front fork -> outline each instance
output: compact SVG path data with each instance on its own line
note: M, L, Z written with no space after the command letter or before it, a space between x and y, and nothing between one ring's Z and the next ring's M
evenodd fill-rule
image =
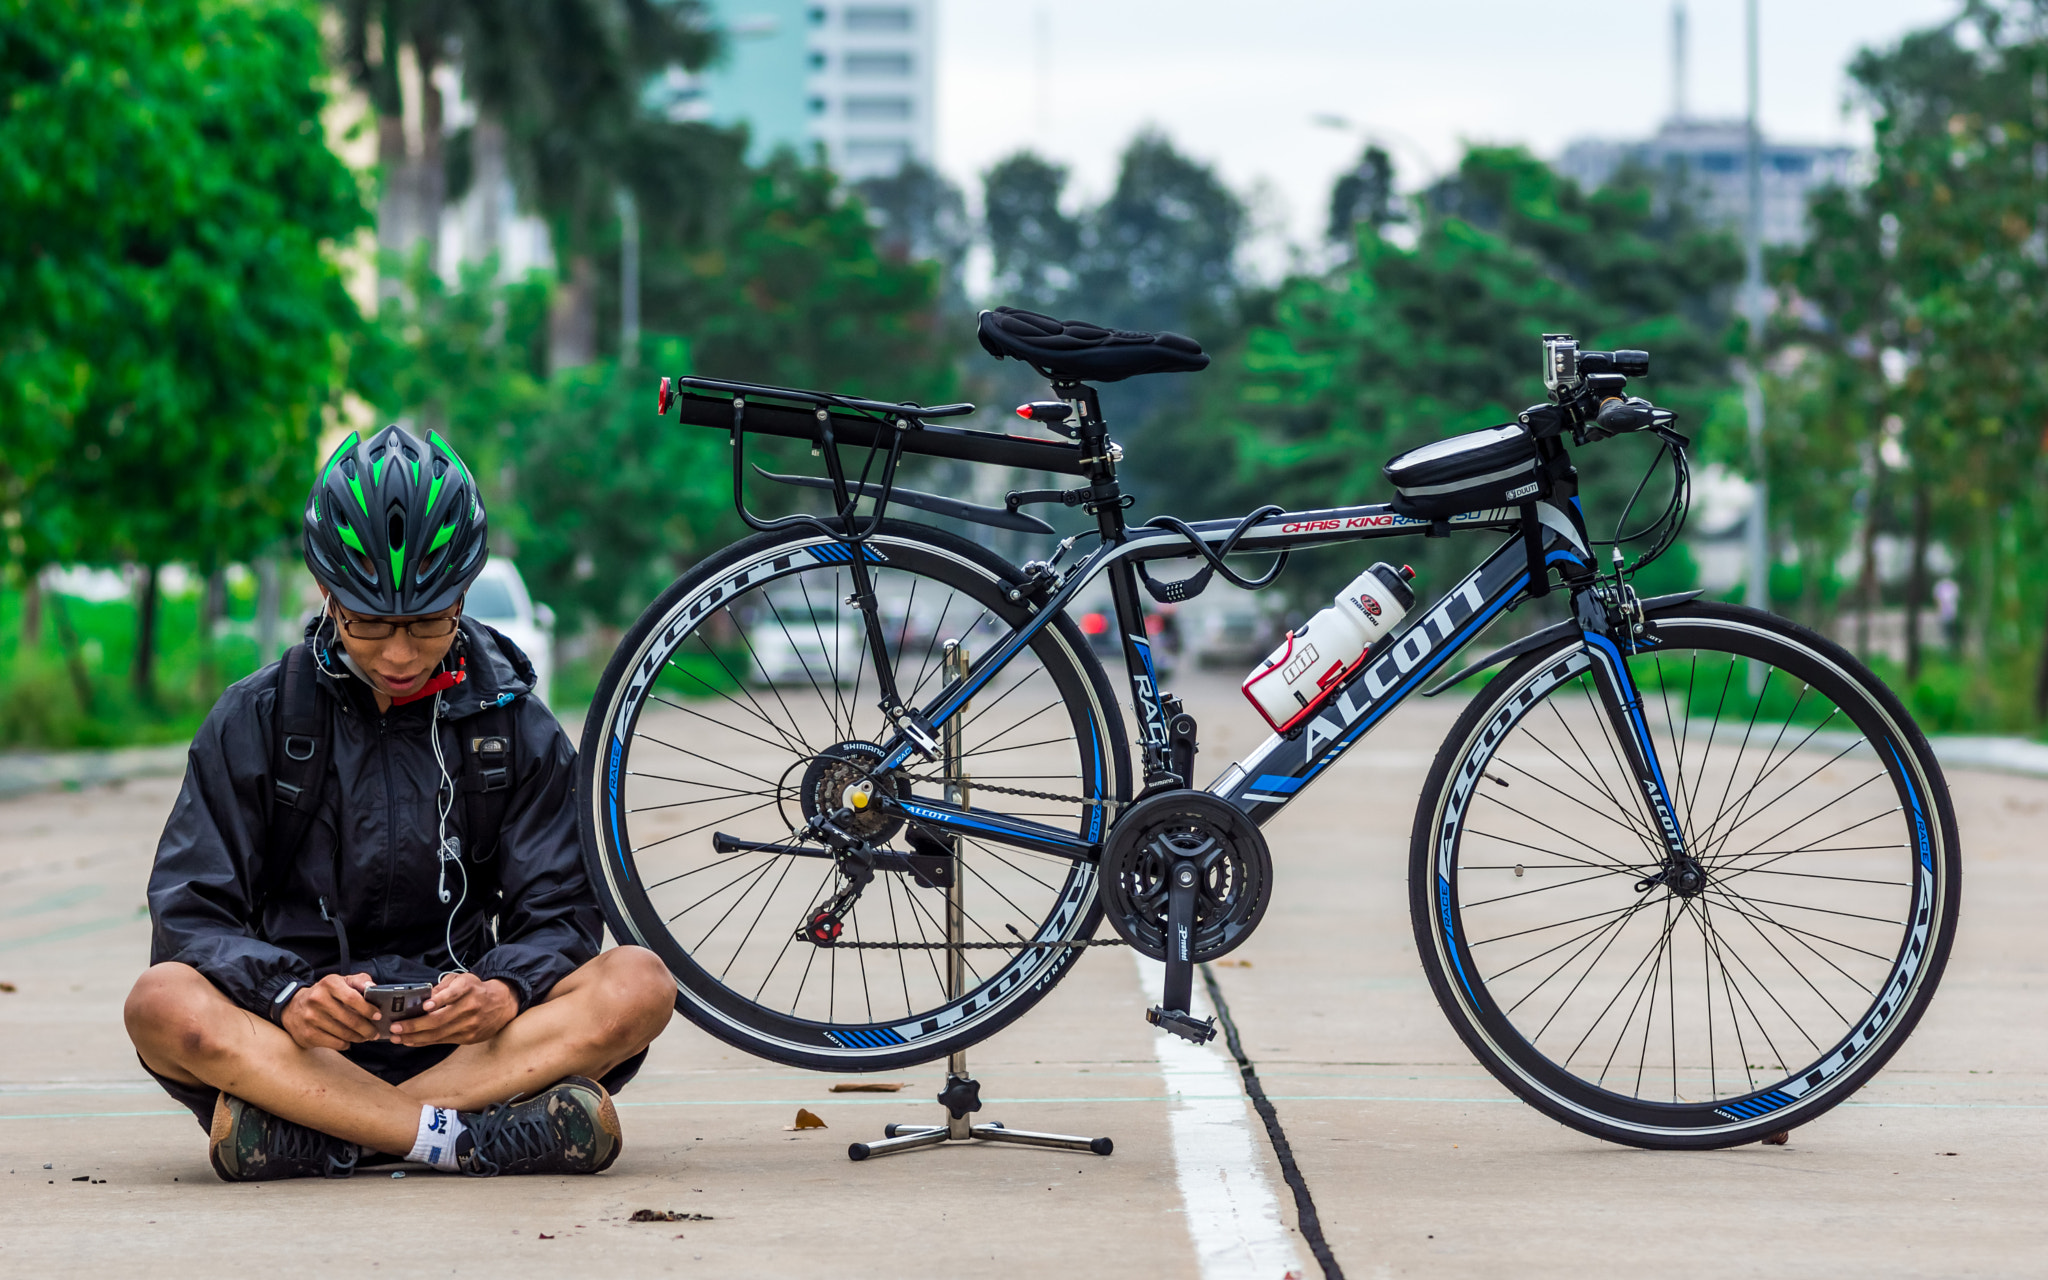
M1704 871L1687 845L1670 788L1644 713L1642 692L1631 675L1627 658L1655 639L1631 587L1620 579L1613 582L1587 581L1574 584L1572 600L1601 706L1627 769L1632 776L1662 846L1661 866L1639 886L1646 889L1660 883L1689 898L1705 887Z

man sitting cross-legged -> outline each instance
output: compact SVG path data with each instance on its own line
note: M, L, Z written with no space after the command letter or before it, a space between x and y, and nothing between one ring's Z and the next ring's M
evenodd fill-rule
M610 1093L631 1078L672 1013L675 985L657 956L634 946L598 954L600 914L580 859L572 792L573 748L550 712L530 697L532 666L505 637L460 614L463 596L487 557L485 515L468 472L444 441L390 427L364 443L352 435L325 467L304 514L306 560L327 600L303 647L226 691L194 741L183 788L163 835L151 877L152 963L128 997L125 1022L144 1066L208 1128L213 1168L228 1181L346 1174L380 1154L473 1174L599 1172L617 1158L623 1140ZM432 983L419 1015L387 1020L363 996L374 984Z

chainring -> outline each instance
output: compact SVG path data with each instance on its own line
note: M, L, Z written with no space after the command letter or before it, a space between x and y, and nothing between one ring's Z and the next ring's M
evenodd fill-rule
M1268 847L1259 828L1240 810L1206 791L1174 790L1142 799L1125 810L1105 841L1100 867L1104 911L1114 930L1141 954L1165 961L1170 871L1181 859L1194 860L1200 872L1195 928L1189 951L1195 963L1215 959L1238 947L1258 925L1271 899L1272 866Z

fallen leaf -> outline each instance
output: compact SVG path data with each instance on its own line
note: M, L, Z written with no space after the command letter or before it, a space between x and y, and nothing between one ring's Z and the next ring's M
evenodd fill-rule
M669 1210L640 1209L629 1216L628 1221L635 1222L665 1222L710 1221L714 1219L711 1215L699 1213Z
M822 1129L828 1127L822 1119L806 1108L800 1108L793 1125L785 1127L785 1132L789 1132L813 1129Z
M0 981L0 993L14 993L18 989L15 983Z
M537 1233L538 1239L545 1240L550 1240L556 1237L547 1233Z
M846 1082L832 1084L829 1091L837 1093L891 1093L899 1091L907 1086L902 1082Z
M1761 1139L1761 1145L1786 1145L1789 1139L1789 1130L1776 1132Z

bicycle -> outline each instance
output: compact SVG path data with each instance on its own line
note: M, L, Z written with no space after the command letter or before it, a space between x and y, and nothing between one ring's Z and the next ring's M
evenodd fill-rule
M1405 699L1491 672L1438 751L1413 819L1409 880L1414 937L1436 999L1476 1058L1508 1088L1548 1116L1600 1138L1651 1148L1745 1143L1810 1121L1855 1092L1905 1040L1933 995L1955 931L1960 861L1948 788L1924 738L1896 696L1840 646L1781 617L1679 594L1639 599L1629 578L1675 540L1687 507L1686 443L1670 413L1624 393L1647 354L1585 351L1567 335L1544 336L1546 398L1506 426L1445 441L1390 464L1395 502L1132 526L1095 383L1205 366L1199 346L1173 335L1121 334L1002 309L982 315L982 344L1047 376L1056 398L1018 409L1061 440L945 426L972 405L920 406L700 378L662 379L660 411L730 435L736 509L756 532L684 572L628 630L604 675L583 734L579 795L586 857L615 935L658 951L676 974L679 1011L734 1046L795 1067L840 1071L897 1069L963 1050L1024 1014L1093 946L1124 942L1168 965L1156 1026L1199 1042L1214 1031L1189 1014L1189 969L1244 942L1266 911L1274 870L1260 828ZM1509 536L1475 568L1372 648L1305 720L1195 788L1196 723L1156 679L1139 591L1184 600L1219 575L1246 587L1270 584L1294 548L1476 530ZM1597 564L1570 450L1647 431L1672 469L1671 497L1635 563ZM759 476L830 493L831 514L760 518L744 501L745 439L752 433L811 442L826 476ZM1001 509L896 485L905 453L1076 477L1074 488L1012 491ZM964 537L889 515L900 506L1052 536L1028 505L1078 506L1095 525L1021 567ZM1097 576L1108 577L1137 737L1135 759L1112 683L1065 608ZM1506 611L1558 586L1571 616L1422 687ZM1147 564L1194 559L1194 577L1160 583ZM1248 552L1279 557L1257 578L1225 562Z

